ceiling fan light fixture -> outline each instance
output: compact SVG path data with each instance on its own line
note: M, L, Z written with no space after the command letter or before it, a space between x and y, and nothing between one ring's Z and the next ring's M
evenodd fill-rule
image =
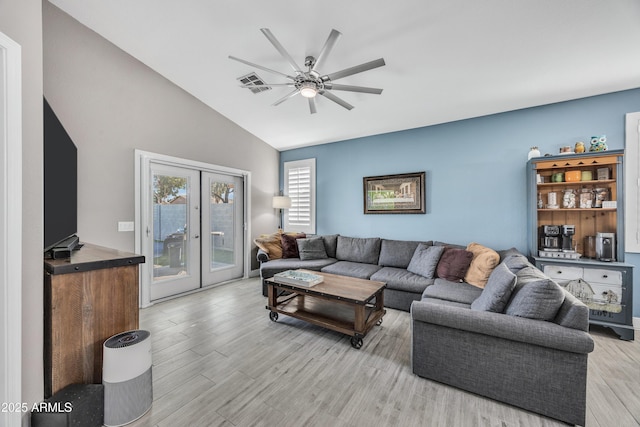
M295 71L294 75L287 74L229 55L230 59L234 60L270 73L277 74L288 79L288 83L261 84L250 82L243 82L242 87L246 88L267 90L274 86L294 87L294 90L271 105L276 106L299 94L308 99L310 114L316 113L316 104L314 98L319 95L349 110L353 109L353 106L332 93L332 90L373 94L382 94L382 89L341 84L334 84L332 81L380 67L385 65L385 60L381 58L328 74L323 74L316 68L321 68L319 64L324 64L327 57L342 34L333 28L317 58L310 56L305 57L304 64L307 70L303 71L283 46L267 28L261 28L262 32L283 58Z
M314 98L317 94L318 93L316 84L312 82L303 82L300 87L300 93L303 97L308 98Z

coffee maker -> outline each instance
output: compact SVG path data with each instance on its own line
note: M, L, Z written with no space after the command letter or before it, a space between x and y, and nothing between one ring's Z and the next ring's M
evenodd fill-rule
M608 262L615 261L615 233L598 232L596 236L596 258L601 261L606 261Z
M561 251L562 248L561 243L561 226L555 225L542 225L539 230L540 240L540 244L544 251Z
M575 252L573 241L573 237L575 234L575 225L562 225L562 252Z

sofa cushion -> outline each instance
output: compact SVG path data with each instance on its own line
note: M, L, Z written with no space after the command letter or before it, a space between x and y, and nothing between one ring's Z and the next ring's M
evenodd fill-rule
M516 273L517 278L517 282L511 298L506 307L505 313L509 315L541 320L553 320L556 316L565 298L564 290L556 283L535 267L526 267Z
M438 263L445 249L445 246L428 246L421 243L415 250L407 269L409 272L420 275L426 278L430 279L434 278Z
M446 247L439 260L436 270L437 277L439 277L451 281L462 281L470 265L473 255L472 253L463 249Z
M336 251L338 234L333 234L335 235L323 235L322 237L324 241L325 245L325 250L327 254L328 257L332 258L336 258Z
M463 282L450 281L440 278L434 280L435 281L433 285L426 288L422 295L422 299L429 298L456 302L469 305L479 297L482 292L482 289Z
M335 263L336 259L332 258L309 260L303 261L298 258L282 258L280 259L272 260L260 264L260 271L261 277L264 279L272 277L277 273L288 270L297 269L305 269L319 271L326 266Z
M516 285L516 275L512 273L504 263L500 263L492 272L481 294L471 305L471 309L475 310L502 313Z
M256 246L268 254L270 260L282 258L282 254L281 233L277 232L272 234L264 234L255 239L254 242Z
M421 295L427 286L434 284L434 279L429 279L419 275L410 272L403 268L391 267L383 267L372 275L369 280L383 281L387 284L387 289L400 290Z
M301 260L322 259L328 258L325 247L324 239L321 237L314 237L312 238L301 238L296 241L298 247L299 257Z
M564 289L565 298L553 322L562 326L587 332L589 331L589 309L585 304L565 289Z
M381 242L380 238L357 238L341 236L337 237L336 259L359 263L378 264L380 252Z
M495 267L500 263L500 255L494 250L474 242L467 246L466 250L473 253L473 258L464 279L469 284L483 288L486 284L490 275Z
M305 238L307 236L303 233L293 235L287 234L281 234L282 254L282 258L299 258L298 246L296 240L301 238Z
M408 241L396 240L382 239L379 259L378 264L384 267L386 266L390 267L407 268L416 249L421 242L415 241ZM431 242L424 242L425 245L431 246Z
M341 260L326 267L322 268L322 272L365 279L369 279L374 273L381 269L381 267L375 264L359 263L358 262L344 261Z

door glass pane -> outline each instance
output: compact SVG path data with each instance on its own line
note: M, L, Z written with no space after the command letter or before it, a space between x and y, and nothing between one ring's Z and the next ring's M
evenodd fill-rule
M235 187L233 183L210 180L210 216L209 220L211 228L210 239L210 258L209 263L210 271L234 265L234 212L235 206L234 201L235 191Z
M153 173L153 225L154 247L154 260L153 277L154 281L188 275L188 230L189 194L189 178Z

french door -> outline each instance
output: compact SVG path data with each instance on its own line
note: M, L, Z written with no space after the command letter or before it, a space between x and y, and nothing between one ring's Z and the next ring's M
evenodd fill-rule
M147 261L141 273L141 306L147 306L153 301L170 297L242 277L248 274L248 252L246 248L248 232L246 218L250 209L246 206L249 173L145 152L136 151L136 187L138 191L136 207L136 229L141 230L136 236L136 251L145 255Z
M243 201L244 197L243 177L207 172L202 172L202 240L202 284L207 285L218 283L243 276L243 259L244 247L243 243L244 227Z
M158 299L190 291L199 288L201 282L200 267L200 172L185 168L151 163L152 204L150 213L152 226L149 235L153 256L152 280L150 290L151 301Z

